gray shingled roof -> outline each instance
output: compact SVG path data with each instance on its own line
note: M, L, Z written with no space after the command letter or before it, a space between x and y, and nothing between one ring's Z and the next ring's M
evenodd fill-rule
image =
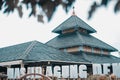
M74 53L72 54L63 52L54 48L48 46L44 44L37 41L32 41L28 42L16 45L3 48L0 48L0 63L2 62L6 62L19 60L23 60L23 62L28 63L41 62L50 61L54 63L58 62L59 63L64 64L62 63L67 64L77 64L84 63L88 64L93 63L115 63L120 62L120 58L115 57L111 55L105 55L101 54L103 55L89 53L79 52L78 54Z
M63 34L59 35L46 43L47 45L57 48L62 48L71 47L75 46L86 45L94 47L96 47L109 50L112 51L117 51L117 49L116 49L104 42L96 38L91 35L85 34L78 32L73 32L75 33Z
M25 62L29 62L33 61L31 62L38 61L36 62L45 61L55 61L75 63L79 63L86 62L84 63L88 62L82 58L81 58L77 56L72 56L72 54L65 53L54 48L48 46L37 41L30 41L32 42L28 42L16 45L3 48L0 48L0 62L6 62L19 60L23 60Z
M100 54L95 53L97 54L89 53L85 53L83 52L82 54L84 58L85 59L91 62L92 63L119 63L120 62L120 58L110 55Z
M94 29L82 20L76 16L74 15L72 15L72 16L62 23L56 28L51 32L59 33L63 30L69 29L72 28L76 28L74 27L78 28L79 28L79 27L87 30L91 33L93 33L97 31Z

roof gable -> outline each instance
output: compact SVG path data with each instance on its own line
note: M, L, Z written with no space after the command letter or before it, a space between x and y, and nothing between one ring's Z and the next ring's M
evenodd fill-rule
M24 43L20 44L7 47L1 48L0 49L0 62L8 61L17 60L23 59L23 57L22 56L25 51L31 43L32 42L26 42L28 43Z
M72 15L72 16L59 25L59 26L52 31L53 32L58 33L62 33L60 32L67 29L76 28L82 28L87 30L91 33L93 33L97 31L94 29L85 22L79 18L75 15Z

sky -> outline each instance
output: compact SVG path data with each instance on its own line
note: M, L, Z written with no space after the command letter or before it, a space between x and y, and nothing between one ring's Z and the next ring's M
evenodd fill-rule
M30 41L36 40L41 42L44 43L48 41L58 35L59 34L52 33L51 31L68 18L72 15L72 9L66 14L61 6L60 5L54 14L54 15L51 21L49 22L45 21L45 23L44 24L36 21L38 20L34 17L29 18L28 15L29 11L23 10L25 11L24 14L23 18L20 18L18 15L17 11L16 11L12 14L8 15L1 12L0 13L0 48L14 45ZM73 6L75 7L75 14L80 18L87 23L97 31L96 33L92 34L92 35L105 42L116 48L120 51L120 30L119 32L120 24L120 12L117 14L116 15L113 11L113 8L115 3L116 2L112 1L107 8L103 7L99 8L90 20L87 20L88 12L92 3L93 0L76 0L76 1ZM113 55L120 56L117 51L116 53L112 53L115 54ZM45 20L47 19L45 18L44 18Z

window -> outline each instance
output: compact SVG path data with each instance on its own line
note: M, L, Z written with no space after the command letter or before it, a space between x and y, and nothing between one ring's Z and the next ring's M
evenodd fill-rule
M78 52L79 51L79 47L73 47L65 49L68 51L66 52Z
M75 31L72 27L72 29L63 30L62 33L62 34L74 32Z
M101 53L101 49L98 48L94 48L94 53Z
M92 48L89 46L83 46L83 50L86 52L92 52Z

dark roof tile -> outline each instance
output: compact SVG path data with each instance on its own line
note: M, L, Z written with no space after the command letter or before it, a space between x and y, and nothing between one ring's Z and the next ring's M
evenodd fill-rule
M59 33L63 30L74 28L78 27L76 28L82 28L87 30L91 33L93 33L97 31L94 29L82 20L76 16L74 15L72 15L72 16L62 23L56 28L51 32Z
M117 49L115 49L115 48L100 40L96 38L91 35L85 34L79 32L76 32L72 33L59 35L46 43L47 45L57 48L63 48L76 46L85 45L89 46L96 47L109 50L112 51L117 51Z
M120 62L120 58L110 55L100 54L95 53L97 54L89 53L82 53L84 58L85 59L91 62L92 63L119 63Z
M32 61L56 61L67 62L71 62L75 63L73 62L77 63L75 62L79 63L83 62L87 62L87 61L83 59L78 57L72 56L72 54L69 54L58 50L54 48L48 46L44 44L37 41L30 41L32 42L28 42L12 46L3 48L0 48L0 62L7 62L11 61L22 60L26 62L29 61L27 62Z

